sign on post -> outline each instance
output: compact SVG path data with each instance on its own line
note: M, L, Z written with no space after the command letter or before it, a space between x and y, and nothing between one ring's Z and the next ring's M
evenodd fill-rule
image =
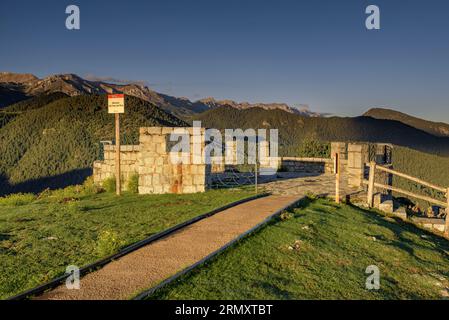
M113 94L108 96L108 113L115 114L115 139L116 143L115 147L116 155L115 153L116 188L116 194L119 195L121 194L121 182L120 159L120 113L124 113L125 99L125 94Z
M124 94L110 94L112 95L108 95L108 113L115 114L116 114L124 113Z

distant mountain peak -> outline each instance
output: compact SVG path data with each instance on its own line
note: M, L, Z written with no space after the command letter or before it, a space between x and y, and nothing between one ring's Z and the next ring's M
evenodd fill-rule
M405 113L388 108L384 107L376 107L370 109L362 115L365 116L375 118L375 119L392 120L398 121L410 126L421 130L434 135L444 137L449 137L449 124L441 122L435 122L415 117Z
M243 110L253 108L260 108L266 110L282 110L286 112L302 115L302 116L313 117L323 116L324 115L319 113L310 111L310 110L308 105L299 105L299 107L293 107L285 103L260 103L238 102L229 99L219 100L212 97L209 97L196 101L197 104L203 103L206 107L205 110L221 107L231 107L236 109Z
M9 72L0 72L0 83L12 83L19 84L33 82L39 80L39 78L32 74L21 74Z

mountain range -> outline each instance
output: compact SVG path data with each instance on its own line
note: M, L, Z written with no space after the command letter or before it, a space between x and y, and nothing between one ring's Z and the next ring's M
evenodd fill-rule
M244 102L240 103L230 100L216 100L213 98L207 98L192 102L186 98L180 98L167 95L154 91L140 83L120 84L108 83L100 81L93 81L84 79L74 74L68 74L54 75L41 79L31 74L21 74L6 72L0 72L0 101L5 101L0 107L16 102L40 95L60 92L70 96L76 96L86 94L102 94L123 93L153 103L168 112L179 117L183 118L212 109L224 106L232 107L240 110L252 108L261 108L267 110L274 110L279 109L287 112L304 116L320 116L321 114L308 110L307 107L301 108L292 107L284 103L252 103Z
M323 141L358 141L391 143L430 154L449 157L449 125L425 120L387 109L373 108L360 117L324 117L309 111L304 112L281 103L269 104L237 103L231 100L217 100L208 98L193 102L184 98L178 98L158 93L140 84L115 84L86 80L72 74L51 76L41 80L30 74L0 73L0 100L3 104L0 110L0 195L11 192L38 191L48 187L54 188L83 181L91 172L92 162L101 156L101 140L113 140L113 121L106 109L108 93L125 93L127 110L123 116L121 141L125 144L138 143L138 127L143 126L187 126L194 120L201 120L203 127L223 129L228 128L256 128L279 129L280 156L300 156L301 147L306 140ZM428 164L419 163L428 170ZM403 157L412 162L414 167L416 161ZM438 158L435 163L444 163ZM406 154L416 155L407 150ZM434 172L442 172L434 168Z

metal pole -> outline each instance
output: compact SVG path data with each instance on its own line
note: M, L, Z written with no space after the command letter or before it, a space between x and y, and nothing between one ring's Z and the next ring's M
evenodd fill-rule
M121 181L120 176L121 178L120 163L120 116L117 112L115 115L115 129L116 149L115 163L116 173L116 195L120 196L121 194Z
M255 159L255 192L257 195L258 191L258 142L258 138L256 135L256 142Z

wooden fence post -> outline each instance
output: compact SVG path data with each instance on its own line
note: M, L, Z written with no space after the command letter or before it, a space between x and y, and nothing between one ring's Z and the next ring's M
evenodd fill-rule
M338 151L336 154L335 152L335 166L336 180L335 199L336 203L339 204L340 202L340 159Z
M115 159L116 183L116 195L120 196L121 194L121 167L120 169L121 162L120 157L121 155L120 150L121 146L120 141L120 115L119 113L115 113L115 127L116 133L115 135L116 139L115 152L116 150Z
M369 177L368 190L367 200L369 207L373 208L372 207L374 206L374 189L375 177L376 163L372 161L371 160L370 165Z

